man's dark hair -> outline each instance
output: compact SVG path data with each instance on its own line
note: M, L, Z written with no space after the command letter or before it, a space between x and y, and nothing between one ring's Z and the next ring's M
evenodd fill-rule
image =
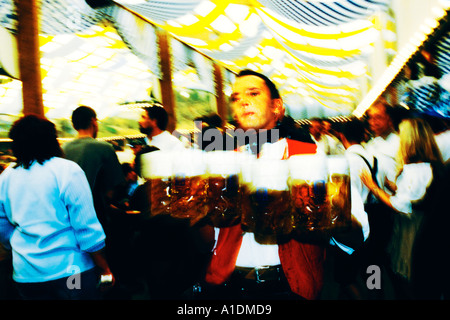
M150 107L146 107L142 108L147 112L148 117L151 119L156 119L157 125L160 130L166 130L168 123L168 114L166 110L159 104L154 104L154 105Z
M75 130L86 129L88 129L91 123L92 119L96 119L96 112L91 108L87 106L80 106L72 112L72 123Z
M321 118L317 117L312 117L314 118L310 118L309 121L310 121L309 125L310 127L312 122L317 122L321 125L323 124L323 120Z
M377 100L372 103L372 105L367 111L372 107L375 106L382 105L385 109L386 114L392 119L394 111L393 112L394 108L391 104L389 104L384 97L379 97Z
M206 125L207 127L214 128L218 128L222 127L223 123L223 121L221 117L217 114L216 113L212 113L204 116L198 117L193 121L200 121Z
M35 160L36 161L41 164L53 157L61 157L63 153L57 138L57 132L54 124L45 118L37 115L27 115L14 122L9 132L9 136L12 140L12 151L17 160L15 168L22 166L27 170Z
M349 142L352 142L360 144L364 139L365 134L366 130L366 123L360 119L354 118L349 121L341 123L339 127L339 131L344 135Z
M245 69L241 71L240 71L237 77L241 77L245 76L250 75L256 76L264 80L265 83L269 89L271 94L271 98L274 99L280 99L281 97L279 92L275 84L266 76L258 72L249 69Z

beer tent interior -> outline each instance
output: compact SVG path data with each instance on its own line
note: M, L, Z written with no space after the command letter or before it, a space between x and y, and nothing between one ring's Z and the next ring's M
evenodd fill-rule
M298 120L319 117L337 118L354 114L360 116L365 110L387 87L417 50L440 26L446 18L450 1L446 0L333 0L290 1L286 0L125 0L103 1L65 0L40 0L39 5L39 41L43 99L45 115L57 124L60 137L73 137L75 133L70 124L70 113L79 105L89 105L97 111L101 126L100 137L118 137L138 135L136 106L154 99L161 101L162 64L168 62L161 58L160 35L165 34L169 40L171 77L175 104L172 114L177 129L192 130L192 119L215 111L227 120L231 120L232 115L225 102L225 108L219 108L218 87L226 98L230 93L234 74L245 67L267 74L279 86L288 114ZM0 0L0 73L0 136L5 139L12 121L22 113L22 87L18 70L18 56L16 38L18 19L13 0ZM448 73L448 53L449 34L445 31L440 42L438 65Z

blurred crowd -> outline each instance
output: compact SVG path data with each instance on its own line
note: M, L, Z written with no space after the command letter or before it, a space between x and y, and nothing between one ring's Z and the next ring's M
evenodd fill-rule
M168 114L161 105L144 108L138 124L146 139L128 141L133 153L133 161L120 163L117 152L111 144L97 139L98 123L95 111L86 105L78 108L72 113L72 122L79 136L60 147L54 125L46 119L36 116L25 116L14 123L10 132L11 148L4 156L0 181L0 299L69 299L73 298L136 299L182 299L205 298L201 291L211 288L204 283L218 262L211 258L221 252L221 239L231 236L217 231L203 219L192 225L189 220L151 214L149 200L149 182L142 176L142 155L160 150L178 150L190 148L207 150L213 136L226 142L230 137L221 118L215 114L200 118L202 135L175 135L167 132ZM448 298L447 252L449 243L445 235L449 223L445 208L449 177L450 135L448 118L419 114L400 106L391 106L385 99L378 99L361 119L349 118L344 123L319 118L309 119L309 124L300 126L280 108L272 112L277 117L268 128L277 130L278 138L315 145L316 154L345 156L350 165L351 191L360 197L362 217L354 219L361 241L345 240L345 235L337 235L319 246L327 251L326 263L331 263L332 280L338 288L335 299L387 299L386 286L370 291L366 285L368 265L380 266L383 279L389 279L394 299L437 299ZM258 156L263 146L249 138L241 143ZM68 280L77 287L76 274L82 274L82 290L71 290ZM253 115L244 113L235 123L236 127L244 127L244 119ZM69 261L79 269L72 271L63 261ZM280 244L281 265L285 264L282 251L287 249ZM286 277L292 290L291 276L283 266ZM323 292L307 298L331 297ZM240 75L248 80L258 74ZM233 141L230 145L235 149L242 148ZM208 130L215 130L215 135L207 135ZM248 241L244 235L242 247ZM330 288L322 283L323 290Z

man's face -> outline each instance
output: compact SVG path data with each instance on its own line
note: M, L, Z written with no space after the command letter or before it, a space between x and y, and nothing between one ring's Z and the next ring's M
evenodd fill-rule
M318 121L312 120L309 128L310 134L317 138L320 137L320 136L322 132L322 126L320 122Z
M368 109L369 121L368 119L370 129L374 134L376 136L385 136L392 131L393 127L392 120L386 112L384 105L380 104L376 104L372 106Z
M282 110L282 103L281 99L272 99L269 88L268 88L263 79L253 75L245 75L247 76L238 77L233 86L233 92L231 96L231 101L232 107L235 117L241 128L245 130L250 129L271 129L275 127L278 116Z
M148 117L147 111L144 110L141 114L139 121L138 120L140 132L147 135L147 136L151 136L153 131L154 123L155 121Z
M327 121L323 121L322 124L322 129L323 133L330 133L331 127L331 123Z

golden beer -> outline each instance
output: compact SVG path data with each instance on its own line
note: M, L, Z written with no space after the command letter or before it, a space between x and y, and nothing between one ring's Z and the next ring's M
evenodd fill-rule
M206 216L208 211L207 190L207 181L204 176L196 176L192 177L175 177L172 182L171 202L170 211L170 215L175 218L186 218L191 219L193 223L194 223Z
M253 231L257 242L263 244L274 244L278 243L278 237L281 236L290 234L292 230L292 218L290 206L290 196L288 190L281 191L275 190L260 189L250 195L250 202L254 218L255 218Z
M348 163L345 157L341 156L332 156L328 158L329 181L327 185L327 192L330 209L330 228L342 228L350 226L351 222L351 186Z
M141 171L143 176L147 181L148 186L147 195L150 207L150 216L154 216L162 214L170 214L171 194L171 182L173 175L173 165L172 161L175 156L176 155L170 152L158 151L154 151L141 155Z
M213 176L209 177L208 193L209 207L208 217L214 227L227 227L235 225L239 223L241 218L240 196L239 189L239 180L238 175L232 175L230 176Z
M239 179L240 167L240 157L239 153L232 151L214 151L206 153L207 171L208 177L208 191L209 209L208 216L212 225L219 228L228 227L238 224L241 219L240 194L240 183Z
M208 212L208 206L209 202L207 197L208 179L206 175L206 166L204 156L204 152L200 150L186 149L179 153L174 161L174 177L171 186L171 196L170 215L175 218L179 218L190 219L190 223L194 224L206 216Z
M249 226L254 233L256 241L262 244L274 244L278 243L279 237L289 235L293 229L291 206L288 183L288 168L286 160L258 159L253 162L251 182L248 184L249 190L250 212L242 216L245 226Z
M149 197L150 201L150 208L151 216L162 214L170 214L171 194L171 178L155 178L150 180L150 193Z

